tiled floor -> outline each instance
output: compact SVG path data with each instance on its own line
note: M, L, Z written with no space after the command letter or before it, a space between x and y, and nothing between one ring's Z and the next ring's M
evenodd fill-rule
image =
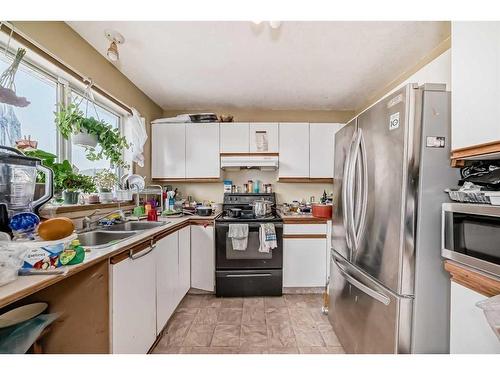
M178 354L185 353L216 354L259 353L284 354L345 353L336 336L326 316L321 313L322 295L286 295L282 297L222 298L206 295L187 295L181 303L169 322L163 336L152 352L159 354Z

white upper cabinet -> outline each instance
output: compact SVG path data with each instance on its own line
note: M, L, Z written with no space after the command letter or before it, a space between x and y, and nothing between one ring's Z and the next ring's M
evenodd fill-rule
M500 142L500 105L498 104L500 95L500 22L452 22L452 150L493 142Z
M249 123L220 123L220 153L249 153Z
M334 136L337 130L339 130L342 124L332 123L310 123L310 178L333 178L334 152Z
M186 128L186 178L220 178L219 130L219 123L189 123L184 125Z
M309 153L309 123L279 123L279 178L288 177L309 178L309 166L310 162Z
M152 178L186 178L186 165L185 161L186 155L186 129L185 124L152 124L152 133L151 131L152 145L151 161L152 169Z
M250 123L249 130L249 143L250 153L275 153L279 152L279 127L278 123Z

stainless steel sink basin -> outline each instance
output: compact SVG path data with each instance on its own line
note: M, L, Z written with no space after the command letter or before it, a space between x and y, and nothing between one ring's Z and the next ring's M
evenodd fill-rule
M92 231L78 234L78 239L83 247L90 247L95 249L107 247L124 240L138 233L133 231L125 232L115 232L99 230L94 230L96 231Z
M100 229L100 230L105 231L109 231L113 232L118 231L140 231L155 228L166 225L169 222L159 222L137 221L130 221L120 224L111 225L111 226Z

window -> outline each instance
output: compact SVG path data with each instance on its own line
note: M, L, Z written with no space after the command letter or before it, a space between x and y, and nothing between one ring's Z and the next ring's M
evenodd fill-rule
M106 169L112 169L109 160L105 160L91 161L86 158L86 152L84 147L76 145L71 145L71 160L73 165L78 169L80 173L93 176L94 175L101 170ZM82 103L82 96L78 93L72 92L72 101L78 105L81 101L80 108L84 113L86 112L88 117L93 117L102 120L115 128L120 128L120 116L114 113L98 104L94 107L91 102L87 104L85 98ZM99 149L99 144L96 149Z
M71 144L71 140L64 140L59 132L55 123L55 112L59 104L66 103L65 99L69 94L74 103L80 103L85 85L29 51L21 63L15 77L16 93L25 97L31 102L27 107L21 108L0 103L0 145L15 146L16 142L26 137L38 142L37 148L57 155L59 160L67 159L82 174L93 175L97 172L104 169L112 169L109 160L90 161L86 157L86 152L83 147ZM125 113L103 97L95 93L96 108L90 103L88 107L88 115L102 120L116 128L121 129L122 119ZM12 62L11 56L19 46L13 40L10 46L8 55L4 53L8 35L0 33L0 75ZM84 100L79 108L85 113L86 102ZM117 168L113 170L118 174L122 173L122 168Z
M57 98L57 82L39 72L24 64L21 64L17 72L15 80L17 95L26 97L31 103L25 108L16 107L0 103L0 144L6 146L15 146L16 142L25 137L29 137L33 140L38 141L38 148L52 153L57 154L57 135L56 126L54 122L54 111L56 110ZM0 75L13 61L5 57L2 52L0 59Z

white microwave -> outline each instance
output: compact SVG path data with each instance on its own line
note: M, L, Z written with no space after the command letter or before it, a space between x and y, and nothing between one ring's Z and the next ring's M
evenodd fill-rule
M446 258L473 268L495 277L500 278L500 206L473 204L451 203L444 203L442 206L442 256Z

